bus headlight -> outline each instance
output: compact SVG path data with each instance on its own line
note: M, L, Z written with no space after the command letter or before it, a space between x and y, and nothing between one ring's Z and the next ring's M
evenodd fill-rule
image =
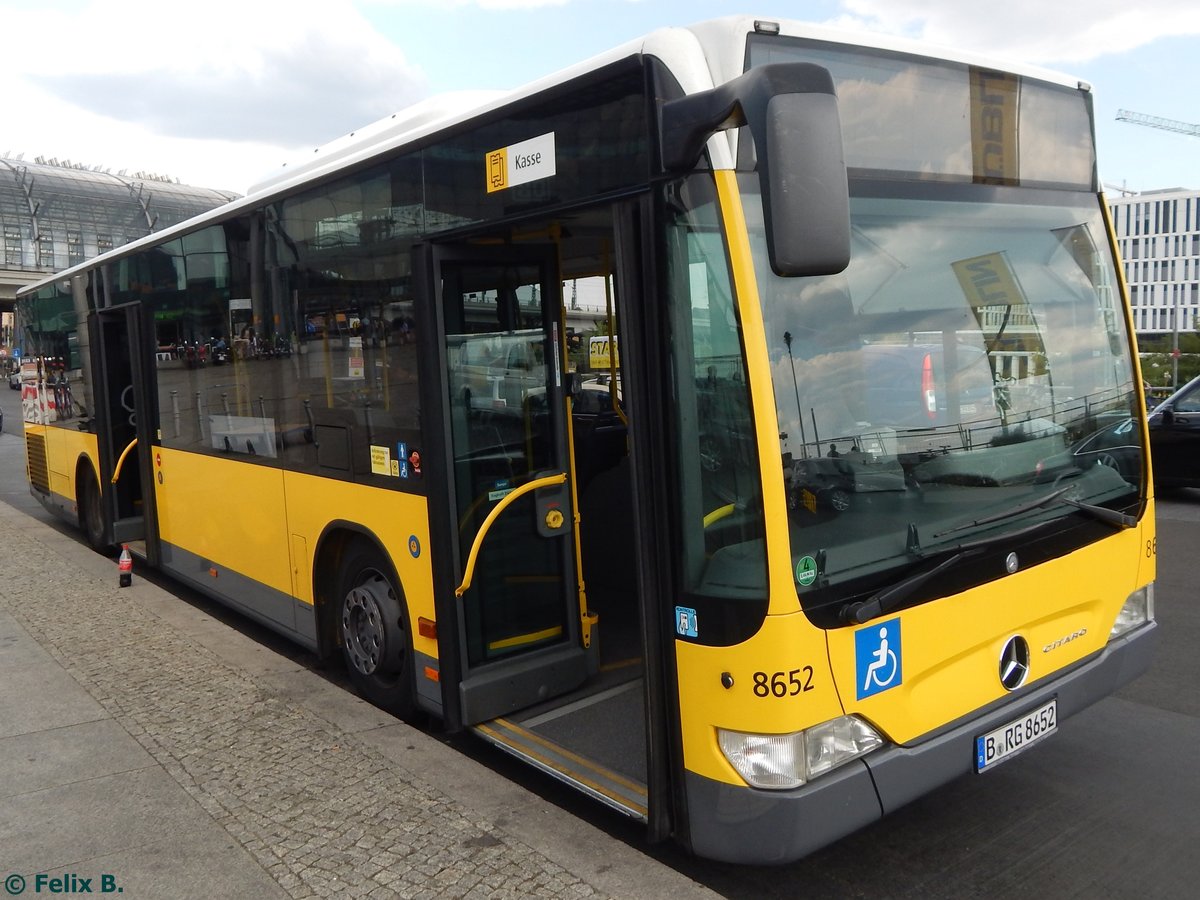
M1114 639L1154 619L1154 583L1151 582L1133 593L1128 597L1118 615L1110 633L1109 640Z
M726 759L750 786L767 789L788 789L797 787L877 748L884 743L882 737L866 722L854 716L843 716L802 731L786 734L754 734L718 729L718 743Z

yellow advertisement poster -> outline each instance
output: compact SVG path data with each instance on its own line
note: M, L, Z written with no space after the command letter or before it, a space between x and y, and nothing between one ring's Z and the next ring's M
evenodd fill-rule
M589 366L594 369L608 369L612 367L619 367L619 351L617 351L616 337L614 336L611 343L611 350L616 352L610 352L610 338L606 335L594 336L589 338Z
M978 311L981 307L1025 305L1026 299L1003 253L997 252L954 262L952 266L961 288L971 307Z
M1044 357L1045 350L1035 317L1014 270L1003 252L996 252L953 262L953 270L988 345L989 353L1029 354ZM1021 373L1038 374L1041 363L1034 361L1030 369L1025 369L1026 363L1019 363Z

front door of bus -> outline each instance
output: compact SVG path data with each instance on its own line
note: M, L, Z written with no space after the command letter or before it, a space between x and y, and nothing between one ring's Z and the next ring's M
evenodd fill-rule
M438 246L430 249L431 290L439 324L450 504L456 554L458 653L462 666L460 701L464 725L484 721L574 689L587 677L587 658L582 646L575 558L576 551L560 325L561 299L554 248Z

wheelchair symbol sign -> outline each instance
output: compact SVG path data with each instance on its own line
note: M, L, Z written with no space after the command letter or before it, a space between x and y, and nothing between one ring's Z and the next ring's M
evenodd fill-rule
M895 687L902 683L902 668L900 619L896 618L883 623L873 623L855 633L856 681L857 698L861 699Z

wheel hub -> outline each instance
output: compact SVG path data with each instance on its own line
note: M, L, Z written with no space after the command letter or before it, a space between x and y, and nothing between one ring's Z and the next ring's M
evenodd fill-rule
M350 590L343 602L342 613L342 635L349 659L354 668L364 675L373 675L382 672L387 646L387 627L382 613L387 604L381 601L381 595L385 597L388 591L387 582L378 576L374 576Z

